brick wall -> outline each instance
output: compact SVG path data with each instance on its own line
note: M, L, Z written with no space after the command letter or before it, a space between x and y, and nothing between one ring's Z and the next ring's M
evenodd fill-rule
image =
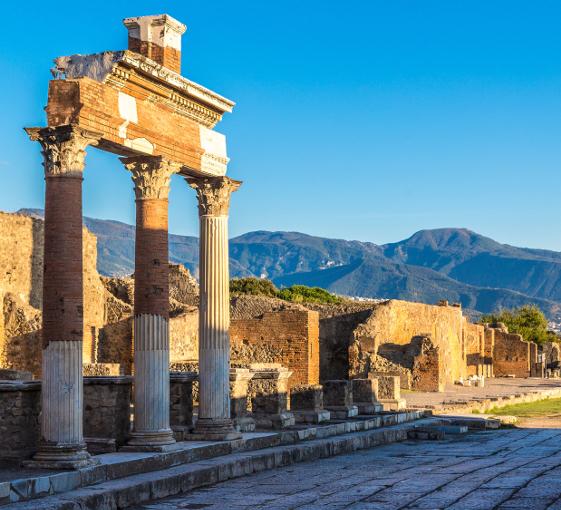
M494 375L498 377L509 375L514 375L517 377L529 377L530 373L530 343L524 341L520 335L507 333L499 329L495 329L495 339L493 357L494 371Z
M241 363L279 363L293 372L289 380L290 387L303 384L316 384L319 380L319 318L317 312L304 310L286 310L282 311L266 312L259 317L251 318L238 318L231 321L230 333L231 341L231 356L232 362Z

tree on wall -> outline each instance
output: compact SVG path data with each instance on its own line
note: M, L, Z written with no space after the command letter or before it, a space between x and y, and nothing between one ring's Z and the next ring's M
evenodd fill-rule
M518 308L510 310L503 310L497 313L484 315L481 318L480 322L493 324L498 323L504 323L507 327L510 333L520 334L524 340L539 343L543 343L549 341L560 341L560 338L553 332L548 330L548 324L547 319L542 311L536 305L525 305Z
M343 299L323 289L316 287L309 287L302 285L294 285L290 287L279 290L270 280L251 277L233 279L230 282L230 291L232 295L257 295L271 297L275 297L287 301L299 303L325 303L336 304L341 302Z

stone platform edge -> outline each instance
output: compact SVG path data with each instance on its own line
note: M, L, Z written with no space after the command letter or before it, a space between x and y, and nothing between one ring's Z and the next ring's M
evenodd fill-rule
M552 389L538 390L524 392L516 392L510 395L479 397L473 400L467 401L459 401L430 406L414 406L415 409L423 409L440 415L445 414L452 414L460 412L474 412L484 414L494 408L500 408L512 405L527 403L555 398L561 398L561 388Z
M102 484L116 482L126 477L145 475L149 473L184 466L188 466L219 457L243 456L250 452L287 446L306 442L298 447L305 448L313 441L324 440L330 437L351 434L351 438L357 433L372 431L376 429L388 430L392 427L419 420L427 416L427 412L419 410L388 413L372 416L362 416L351 420L277 432L247 433L242 439L226 442L179 442L174 450L158 453L147 452L137 453L119 452L100 455L96 457L101 464L77 470L30 476L10 481L0 482L0 508L12 508L11 503L19 503L13 508L42 508L42 498L88 488L95 492ZM120 508L120 506L93 506L90 508ZM32 505L24 507L20 506L27 501ZM56 506L52 508L67 508L62 506Z

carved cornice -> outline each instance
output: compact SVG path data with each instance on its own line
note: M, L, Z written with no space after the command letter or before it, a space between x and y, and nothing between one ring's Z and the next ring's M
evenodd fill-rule
M185 178L189 185L196 190L198 198L199 216L228 216L231 193L235 192L243 182L226 177L196 177L190 176Z
M120 158L126 169L132 173L132 179L134 183L135 194L137 200L160 199L167 199L169 194L169 187L172 174L179 172L183 168L181 164L166 160L160 156L135 156Z
M97 145L102 136L101 134L86 130L73 125L66 125L57 127L35 128L24 128L32 141L37 141L41 144L44 163L45 177L69 177L82 178L84 168L86 149L88 145Z

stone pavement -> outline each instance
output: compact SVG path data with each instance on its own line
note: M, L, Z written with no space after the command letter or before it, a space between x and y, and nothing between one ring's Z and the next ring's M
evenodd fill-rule
M478 400L481 404L485 401L492 406L505 404L505 402L498 402L503 398L514 399L516 395L530 395L540 393L542 398L546 398L545 394L549 393L553 396L561 391L561 379L525 378L486 378L484 388L469 386L447 385L444 392L422 392L402 390L402 396L406 399L408 408L425 408L439 411L459 409L471 406Z
M294 509L305 510L314 509L393 510L397 509L504 510L561 510L561 429L505 429L497 431L478 432L441 441L404 442L250 475L186 494L135 507L136 510L168 510L177 509L232 510L254 509L281 510Z

